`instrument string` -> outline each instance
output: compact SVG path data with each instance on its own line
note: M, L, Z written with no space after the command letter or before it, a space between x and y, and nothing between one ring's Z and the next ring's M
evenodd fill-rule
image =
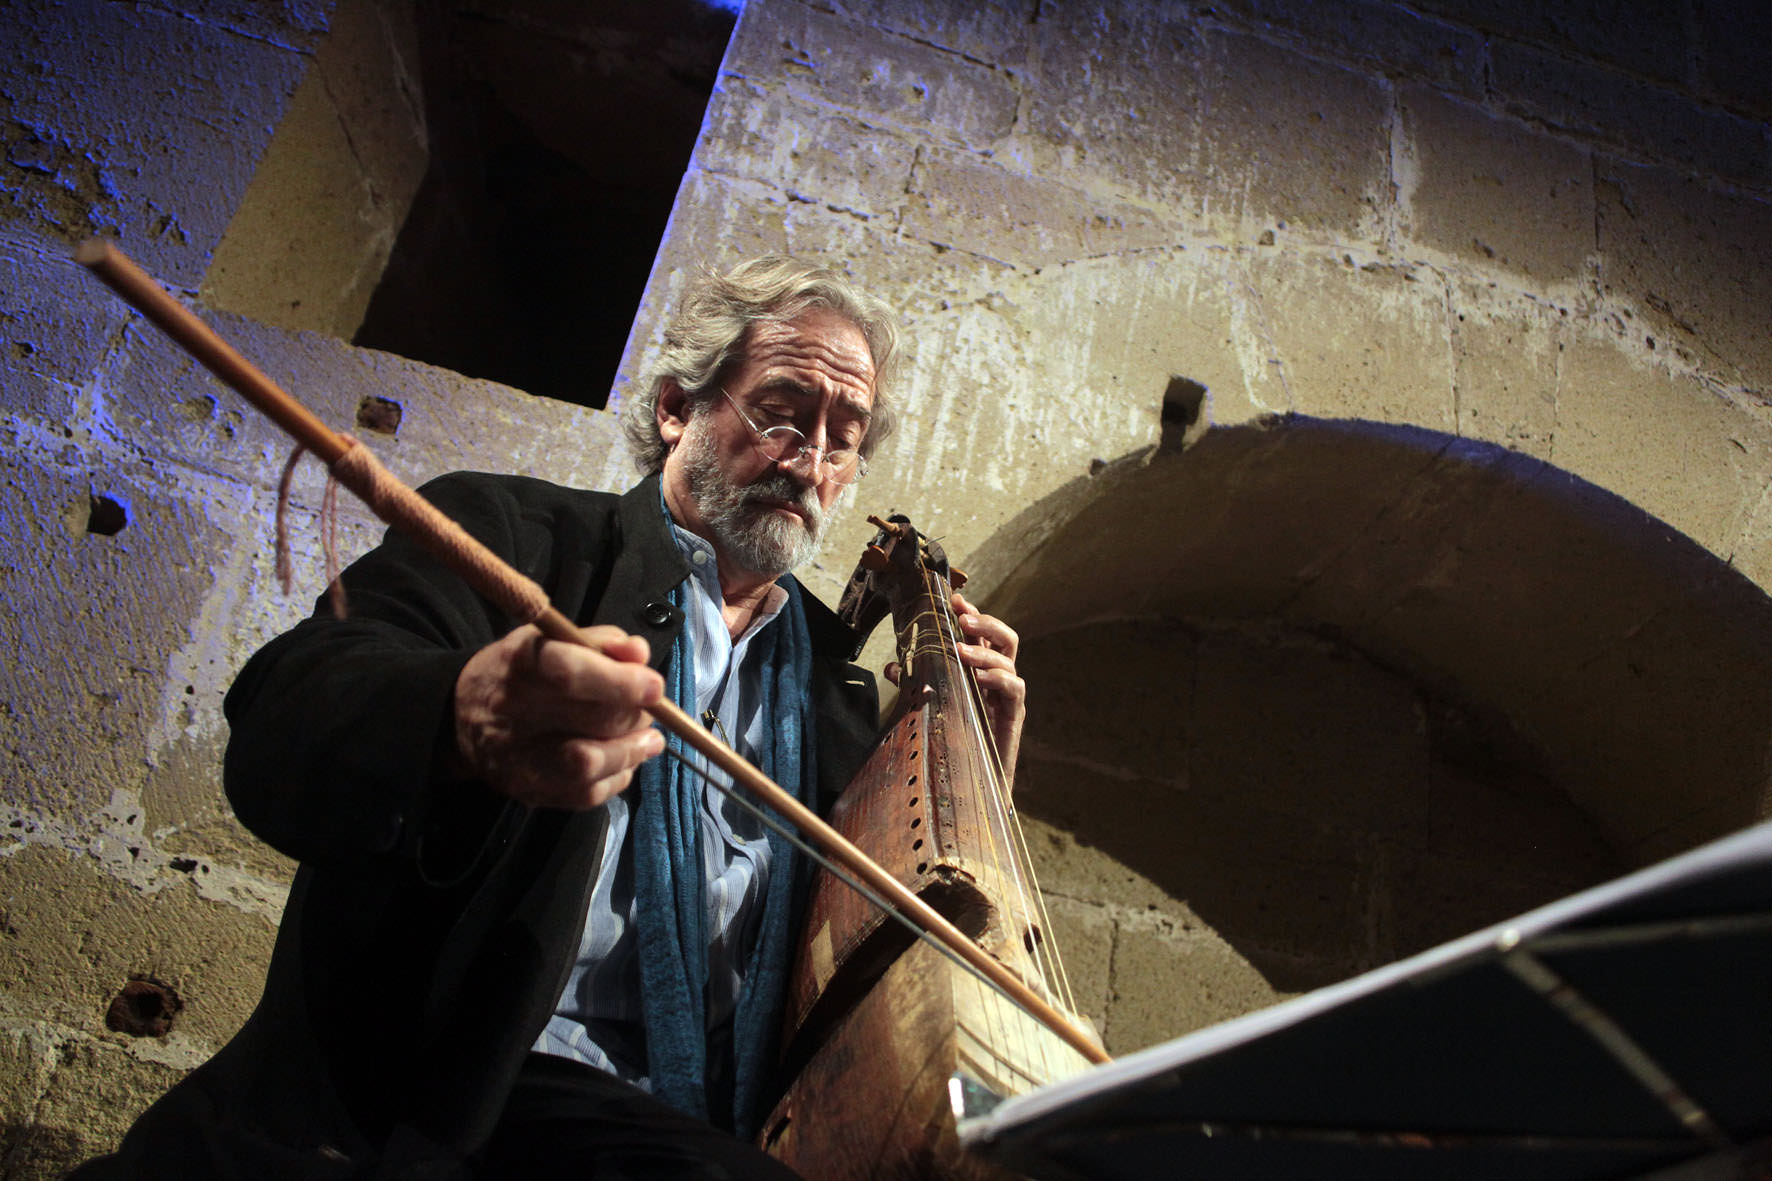
M934 573L925 571L930 597L939 604L945 632L950 639L950 666L958 671L969 720L988 772L990 818L993 828L1000 827L1003 841L1010 849L1008 860L1017 896L1024 906L1024 916L1035 929L1029 950L1048 989L1072 1012L1077 1011L1068 975L1051 939L1052 927L1050 916L1032 870L1031 852L1009 796L1008 779L988 723L988 713L975 670L959 660L957 646L963 635L951 604L951 591L943 578L937 585Z
M932 751L945 727L936 723L942 713L941 702L933 698L938 691L937 679L924 676L918 670L927 668L926 661L947 662L948 650L932 600L927 610L920 605L895 633L901 670L901 686L906 688L920 682L928 690L925 699L917 704L922 751ZM978 990L972 1010L984 1024L983 1029L973 1029L956 1009L957 1036L970 1035L979 1048L1006 1046L1006 1019L988 990ZM923 774L921 792L929 802L931 811L929 831L932 842L947 827L933 815L936 804L933 775ZM949 796L949 805L957 810L965 805L965 797ZM925 596L931 590L926 573L922 574ZM951 678L943 678L941 684L951 683ZM939 855L944 851L938 848L932 851Z
M945 578L925 565L925 589L936 611L949 683L958 688L959 707L984 773L983 809L991 859L999 876L1009 884L1016 909L1010 909L1008 926L1011 938L1020 937L1046 992L1074 1013L1075 1007L1061 960L1046 939L1050 925L1008 790L1009 781L988 720L989 715L975 670L961 661L958 646L965 638L952 605L952 590ZM997 1046L1033 1049L1037 1060L1009 1064L1020 1075L1035 1070L1047 1080L1061 1076L1048 1056L1050 1048L1045 1038L1010 1037L1000 1031L994 1033Z
M723 782L709 772L716 769L711 764L693 762L673 745L667 744L664 753L701 778L788 842L907 930L919 941L931 947L1018 1010L1022 1009L1021 1004L1001 986L917 923L894 904L808 842L789 823L782 820L758 803L731 781Z
M929 724L924 732L932 742L936 733L935 717L950 715L949 700L963 682L957 682L957 651L950 621L944 613L945 602L932 572L919 551L916 565L922 594L907 630L910 644L901 644L901 660L907 675L921 681L931 694L939 694L941 699L927 701L922 707ZM1009 1036L1010 1012L1001 1010L991 995L979 992L972 1010L983 1027L974 1029L963 1019L959 1031L972 1035L972 1051L988 1055L995 1059L995 1070L978 1063L984 1073L981 1081L1001 1080L1005 1069L1014 1067L1013 1047L1027 1045L1028 1038ZM971 821L987 842L982 852L985 869L991 870L998 884L985 891L995 896L1005 880L997 838L987 809L982 816L975 815ZM972 793L957 793L950 797L953 808L977 811L985 804ZM971 719L963 716L953 720L976 736L976 728L967 724ZM959 748L977 758L976 740ZM988 780L989 765L978 767ZM995 784L986 782L987 798ZM980 775L964 777L978 783ZM952 725L944 724L939 730L950 731Z
M1008 939L1024 937L1033 968L1048 996L1063 996L1063 990L1055 988L1052 958L1044 941L1029 930L1038 894L1029 865L1024 869L1014 839L1018 829L1009 806L1006 775L988 721L988 715L974 671L960 660L958 646L964 636L952 607L952 590L944 577L923 562L923 588L936 622L946 683L958 691L962 725L971 738L970 747L979 764L982 798L977 801L986 838L987 860L1011 896L1005 898ZM1063 1076L1049 1057L1051 1049L1046 1039L1010 1033L1011 1011L1000 1010L992 997L979 996L979 1007L989 1027L989 1046L994 1047L1002 1084L1013 1090Z
M967 689L972 686L958 652L960 634L946 593L947 583L925 563L920 563L924 592L930 603L930 612L939 646L938 653L946 674L944 682L959 689L957 704L962 714L961 729L970 740L971 753L978 761L984 788L980 802L982 828L987 840L987 864L1012 887L1016 899L1026 912L1025 884L1012 865L1006 871L1003 850L1007 843L998 820L1003 793L1000 763L991 758L991 740L983 718Z

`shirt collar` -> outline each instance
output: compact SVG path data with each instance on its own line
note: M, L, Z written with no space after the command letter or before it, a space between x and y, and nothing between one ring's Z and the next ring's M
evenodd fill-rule
M719 581L717 555L712 543L671 520L671 527L679 548L689 565L693 581L719 607L723 607L724 599ZM777 582L771 584L763 600L753 615L744 635L748 636L770 622L778 615L788 599L787 591Z

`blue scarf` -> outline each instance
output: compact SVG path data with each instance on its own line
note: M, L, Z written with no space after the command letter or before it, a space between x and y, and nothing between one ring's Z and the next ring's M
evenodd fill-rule
M643 1017L652 1093L673 1107L752 1137L766 1113L760 1110L772 1074L794 937L795 849L771 829L771 863L759 934L747 960L732 1031L735 1071L731 1112L710 1110L707 1082L706 994L708 934L698 807L705 788L702 775L667 755L644 763L636 778L632 827ZM789 596L773 627L773 650L765 667L762 706L770 740L757 754L761 770L804 803L815 785L810 639L797 583L786 576L779 581ZM678 635L665 668L667 694L681 706L694 710L694 662L685 627ZM671 602L681 609L696 589L687 581L672 590ZM697 764L700 758L672 735L669 744Z

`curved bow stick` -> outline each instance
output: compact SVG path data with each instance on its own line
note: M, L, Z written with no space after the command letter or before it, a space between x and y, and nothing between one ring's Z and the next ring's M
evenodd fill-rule
M110 242L92 238L78 248L74 257L200 362L319 458L386 523L409 531L476 590L518 618L534 622L549 639L590 646L580 629L549 603L541 587L506 564L418 494L388 473L363 445L332 430L241 355ZM757 799L789 820L811 844L862 880L1090 1061L1099 1064L1110 1060L1100 1047L1015 975L777 784L699 725L676 704L663 697L649 710L658 723L726 772Z

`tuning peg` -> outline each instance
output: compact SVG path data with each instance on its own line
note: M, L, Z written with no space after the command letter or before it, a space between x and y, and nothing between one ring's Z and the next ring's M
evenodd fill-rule
M884 549L875 545L869 545L864 549L860 559L860 564L868 570L876 573L886 571L890 566L890 560Z
M955 590L961 590L966 584L968 577L962 570L950 567L948 580L951 587Z
M902 526L895 522L884 520L874 515L868 515L867 520L877 528L891 536L897 537L902 535Z

